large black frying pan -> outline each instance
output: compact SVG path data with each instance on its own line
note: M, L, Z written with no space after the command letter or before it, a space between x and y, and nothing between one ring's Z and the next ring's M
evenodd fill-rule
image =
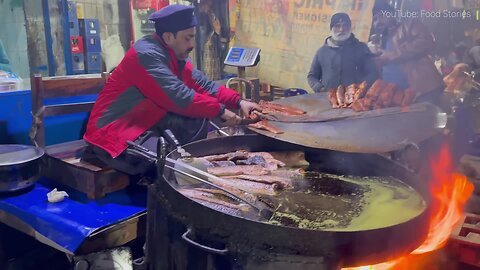
M253 255L248 252L255 250L266 250L272 254L289 254L324 258L329 261L335 261L341 266L354 266L382 262L411 252L423 242L427 234L429 222L429 208L411 220L400 224L371 230L342 232L302 229L264 223L221 212L205 206L183 195L176 189L174 172L165 169L163 173L164 178L157 181L155 185L156 200L172 215L198 236L214 237L224 243L226 248L221 250L202 248L217 254L235 253ZM318 169L324 172L343 175L368 176L391 176L401 180L418 191L428 203L429 198L425 183L405 168L379 155L349 153L304 147L257 135L243 135L202 140L185 145L184 149L194 156L200 156L230 152L241 149L253 151L277 151L298 150L305 151L307 160ZM178 153L172 151L167 157L178 158Z

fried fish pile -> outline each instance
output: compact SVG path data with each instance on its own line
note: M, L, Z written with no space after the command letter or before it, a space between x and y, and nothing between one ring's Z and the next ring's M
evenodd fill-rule
M351 108L355 111L365 111L384 108L400 106L407 106L413 103L415 96L415 92L410 88L404 91L398 90L396 85L392 83L388 83L382 80L378 80L373 83L371 87L367 90L365 81L359 84L353 84L345 88L342 84L336 89L330 89L328 92L329 101L333 108Z

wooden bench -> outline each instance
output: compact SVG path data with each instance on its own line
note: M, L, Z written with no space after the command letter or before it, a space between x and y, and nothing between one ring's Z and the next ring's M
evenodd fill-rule
M32 95L31 93L33 122L30 132L30 138L33 144L45 149L45 163L42 172L43 176L64 185L86 194L91 199L102 198L105 194L123 189L129 184L129 176L110 168L102 166L101 162L93 164L80 159L86 146L84 141L80 140L53 145L45 147L45 130L44 119L47 117L86 112L92 109L94 102L69 103L50 105L45 105L43 100L54 98L65 97L82 96L99 93L108 78L109 73L98 74L78 75L55 77L43 77L39 74L31 77Z

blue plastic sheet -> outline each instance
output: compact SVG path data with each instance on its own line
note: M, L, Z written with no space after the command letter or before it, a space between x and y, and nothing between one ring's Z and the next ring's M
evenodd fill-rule
M58 203L48 203L46 194L53 189L52 183L45 179L41 179L34 187L20 193L0 195L0 210L15 216L32 227L35 231L73 254L81 245L87 237L97 230L107 227L140 214L146 211L146 188L140 187L136 187L121 191L109 194L105 197L99 200L88 200L85 195L75 191L62 188L58 189L67 191L70 196L63 201Z

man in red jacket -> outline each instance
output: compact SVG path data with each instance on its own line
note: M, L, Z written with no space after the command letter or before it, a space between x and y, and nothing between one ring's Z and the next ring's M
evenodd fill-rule
M192 7L181 5L169 5L152 14L149 19L155 22L156 32L137 41L129 50L109 78L104 88L100 93L91 113L84 138L94 155L109 166L129 174L138 174L146 171L148 166L141 157L134 156L126 141L135 141L150 149L155 149L155 144L150 140L162 135L164 129L171 129L182 145L183 144L206 137L208 119L219 117L228 125L238 125L242 119L229 109L239 109L246 115L259 106L255 103L249 102L241 99L238 93L206 78L202 73L194 68L188 58L188 54L193 50L195 43L195 27L197 23Z

